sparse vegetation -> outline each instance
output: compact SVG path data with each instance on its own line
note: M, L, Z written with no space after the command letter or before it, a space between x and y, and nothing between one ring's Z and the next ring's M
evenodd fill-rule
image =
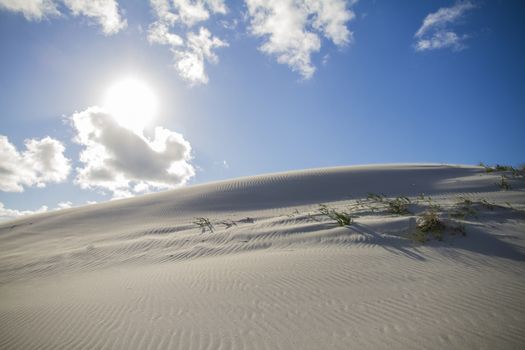
M485 199L481 199L480 204L484 207L490 210L494 210L496 206L494 203L491 203L489 202Z
M456 203L455 208L449 215L454 218L459 219L463 219L470 216L474 216L477 214L476 210L472 207L473 203L474 202L470 199L465 197L459 197L459 201Z
M345 212L341 212L329 207L328 206L324 204L320 204L319 208L318 210L320 214L326 216L335 221L340 226L348 226L353 223L353 219L352 217L349 213Z
M382 203L384 201L385 197L385 195L384 194L380 194L370 193L370 191L367 195L367 199L373 201Z
M368 193L367 200L373 202L381 204L385 204L388 212L392 214L401 215L405 215L410 214L408 207L411 203L410 199L405 196L400 196L393 199L389 199L383 194ZM373 211L378 208L371 207Z
M214 232L214 227L210 220L210 219L203 217L196 217L193 222L193 224L197 225L201 230L201 233L205 233L207 229L208 230L211 232Z
M228 229L234 226L237 226L237 223L231 220L223 220L219 222L218 225L222 225L223 226L227 229Z
M497 184L500 189L503 190L510 190L511 188L510 184L507 181L505 176L503 175L502 175L500 180Z
M392 200L387 200L389 211L390 213L400 215L406 215L411 213L408 209L408 205L411 203L409 198L408 198L404 196L400 196Z
M251 224L255 222L256 221L252 218L250 217L246 217L240 220L238 220L238 222L243 223L249 223Z
M426 210L420 217L417 223L416 229L418 241L426 242L428 239L428 233L432 234L437 240L442 241L443 239L443 232L446 227L444 223L441 221L437 212L433 210Z
M516 178L517 177L521 177L525 176L525 173L524 175L525 169L523 164L520 168L514 168L513 166L507 165L496 164L495 166L488 166L482 163L478 164L485 168L485 172L489 173L496 172L511 172L512 176L512 177Z
M512 166L496 164L494 168L494 170L498 172L503 171L511 171L515 170Z

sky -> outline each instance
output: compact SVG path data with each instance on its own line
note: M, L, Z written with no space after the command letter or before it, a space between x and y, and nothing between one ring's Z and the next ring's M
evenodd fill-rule
M508 164L517 166L525 162L525 40L524 1L514 0L497 1L279 0L0 0L0 221L22 215L116 199L222 179L307 168L380 163Z

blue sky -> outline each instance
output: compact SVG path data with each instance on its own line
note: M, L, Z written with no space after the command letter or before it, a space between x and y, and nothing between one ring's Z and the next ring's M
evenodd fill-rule
M0 152L0 217L13 217L25 211L63 207L234 177L305 168L372 163L425 162L475 164L479 162L518 165L525 162L525 76L524 5L522 1L379 1L306 0L302 2L253 0L239 1L206 0L104 1L99 9L82 0L47 0L43 9L30 0L0 0L0 136L4 136ZM153 121L135 134L95 106L103 106L110 86L131 76L137 78L155 94L159 107ZM23 143L32 139L31 150ZM90 131L104 134L98 139ZM163 127L157 136L154 127Z

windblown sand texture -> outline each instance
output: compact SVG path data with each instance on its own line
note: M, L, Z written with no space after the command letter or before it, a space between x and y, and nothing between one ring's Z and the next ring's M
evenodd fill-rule
M171 191L22 218L0 224L0 349L401 349L525 349L525 180L509 176L510 190L503 191L496 185L503 173L486 173L482 167L435 165L380 165L319 169L258 176L187 187ZM447 228L441 241L413 242L410 221L429 208L428 195L447 225L463 225L466 236ZM392 198L403 195L409 197L411 215L394 215L383 209L371 210L356 204L372 192ZM332 220L318 214L320 203L356 216L351 226L337 227ZM462 218L449 217L465 197L472 202L471 211ZM215 230L203 232L193 222L195 217L209 218ZM228 228L222 221L231 220L236 224Z

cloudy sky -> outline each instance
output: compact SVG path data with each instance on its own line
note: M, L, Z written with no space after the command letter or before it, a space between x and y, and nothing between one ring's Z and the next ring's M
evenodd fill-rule
M525 138L525 26L523 1L269 0L0 0L0 220L28 213L70 207L227 178L294 169L370 163L423 162L475 164L479 162L519 165L524 162Z

